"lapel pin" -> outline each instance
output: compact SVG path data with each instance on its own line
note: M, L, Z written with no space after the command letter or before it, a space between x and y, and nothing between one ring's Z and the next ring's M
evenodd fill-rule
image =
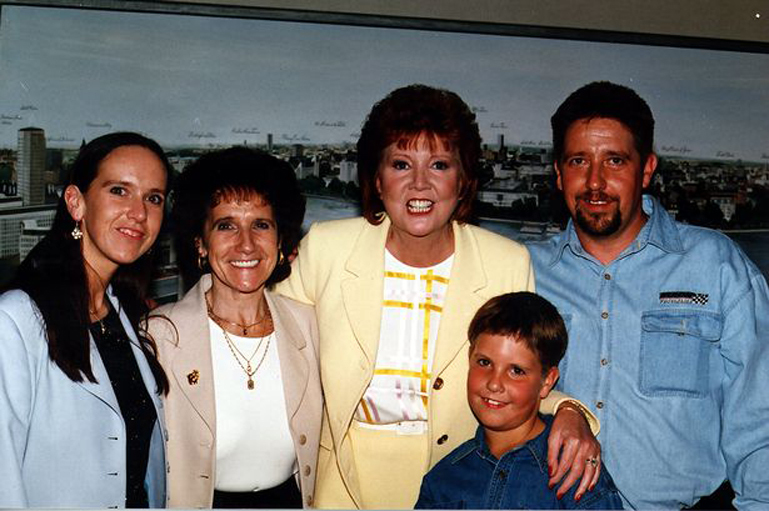
M199 381L200 374L198 370L194 369L193 371L188 374L187 373L187 378L189 385L196 385Z

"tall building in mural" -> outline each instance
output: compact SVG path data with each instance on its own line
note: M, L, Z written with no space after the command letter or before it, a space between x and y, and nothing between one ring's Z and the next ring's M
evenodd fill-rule
M45 185L44 178L46 159L46 142L44 130L32 127L28 127L18 130L17 177L19 194L22 198L24 206L33 206L45 204Z

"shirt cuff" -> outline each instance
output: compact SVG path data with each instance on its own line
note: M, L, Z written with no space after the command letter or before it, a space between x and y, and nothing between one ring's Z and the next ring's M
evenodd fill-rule
M600 431L600 421L583 403L561 392L552 390L546 399L541 401L540 408L541 413L549 415L555 415L559 407L566 403L578 409L586 420L594 436L597 436Z

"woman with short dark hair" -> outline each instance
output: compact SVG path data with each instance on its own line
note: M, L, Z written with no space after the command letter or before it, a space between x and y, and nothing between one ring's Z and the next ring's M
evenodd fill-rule
M168 381L157 360L153 341L137 333L138 322L147 309L145 298L151 264L148 252L161 228L168 175L170 166L159 144L137 133L113 133L96 138L82 147L71 169L71 176L58 207L50 232L37 244L21 264L8 290L0 298L0 508L40 507L81 508L163 507L165 500L165 462L160 394L168 391Z
M295 508L312 503L322 404L316 348L317 329L313 308L270 292L271 287L291 274L290 258L300 239L305 203L290 165L264 153L243 146L206 153L183 172L174 189L173 215L177 248L185 284L194 285L179 302L154 310L147 329L159 345L161 360L171 375L171 390L165 404L169 436L169 506L187 508Z

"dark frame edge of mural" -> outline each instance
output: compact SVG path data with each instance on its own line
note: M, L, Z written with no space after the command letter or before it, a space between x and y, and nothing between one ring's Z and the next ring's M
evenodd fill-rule
M343 13L320 11L196 3L134 0L0 0L0 8L5 5L18 6L107 10L150 13L260 19L264 20L328 24L436 31L585 41L727 51L769 54L769 43L763 42L639 33L517 24L494 23Z

